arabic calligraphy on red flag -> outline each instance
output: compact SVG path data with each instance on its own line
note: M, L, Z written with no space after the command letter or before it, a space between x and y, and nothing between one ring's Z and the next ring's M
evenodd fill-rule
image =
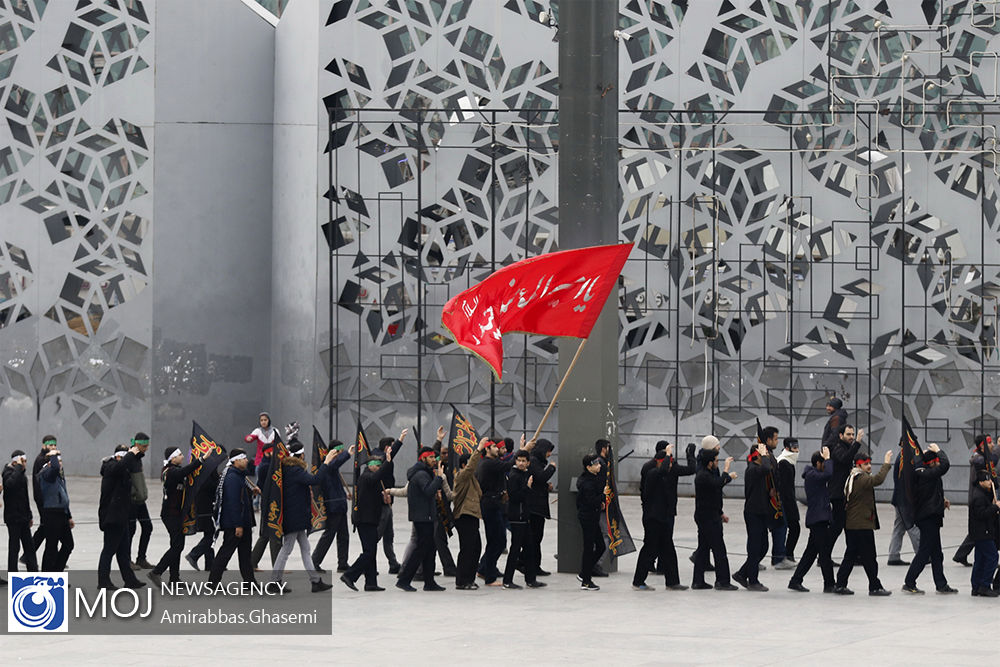
M443 308L442 323L451 333L457 344L471 351L489 364L498 378L502 378L503 352L501 335L513 332L584 338L588 337L632 249L632 243L561 251L525 259L498 270L481 282L450 299Z

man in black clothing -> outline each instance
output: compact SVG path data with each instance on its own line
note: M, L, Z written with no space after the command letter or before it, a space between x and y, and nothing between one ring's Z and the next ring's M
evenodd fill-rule
M32 470L32 496L39 515L39 524L34 533L32 539L34 551L37 552L45 538L45 534L43 525L44 517L42 510L40 475L42 469L48 461L48 452L57 448L57 438L53 435L45 435L42 439L41 450L34 460ZM21 562L25 562L23 556Z
M974 448L969 460L970 466L970 484L968 498L969 504L979 485L977 479L979 470L986 470L991 480L996 482L996 457L991 446L990 437L980 434L974 440ZM972 552L976 541L968 533L951 560L967 567L973 566L967 561L968 557Z
M169 447L165 450L161 480L163 484L163 496L160 517L170 537L169 547L157 564L147 575L156 585L160 585L160 576L169 569L170 582L180 581L179 574L180 560L184 544L183 521L183 501L187 476L202 465L202 459L194 457L187 466L182 466L183 454L180 449Z
M140 535L134 569L141 568L150 569L154 566L147 560L147 550L153 528L151 519L147 508L148 490L142 464L142 460L149 447L149 438L143 433L139 433L136 438L133 438L131 444L139 449L139 453L130 461L131 491L131 504L129 521L128 526L130 543L133 539L138 527Z
M810 532L807 545L787 588L799 592L809 592L803 584L804 576L818 559L824 582L824 593L832 593L835 586L835 581L831 556L830 527L831 511L828 483L833 470L829 463L830 454L828 447L823 447L821 451L813 454L811 460L811 466L803 471L804 486L807 502L807 509L805 523Z
M255 524L253 505L253 496L260 493L259 488L247 479L249 460L244 450L237 448L230 451L227 465L214 489L215 500L213 504L214 515L213 520L216 530L223 533L223 543L212 561L209 577L209 583L218 584L234 552L238 555L239 570L243 581L249 583L256 583L251 553L253 528Z
M490 442L476 472L482 494L480 505L485 533L485 548L477 567L477 574L484 579L487 585L493 584L501 575L497 565L499 559L507 545L504 523L504 505L503 498L506 488L506 477L513 464L513 460L503 461L496 443Z
M211 571L215 553L213 547L215 537L214 510L214 503L217 489L220 479L220 474L217 470L213 470L198 492L195 501L195 509L196 513L195 530L201 533L202 537L196 545L185 555L185 559L194 570L199 570L198 560L204 556L204 569L207 573ZM139 549L143 548L142 541ZM142 565L141 560L137 564Z
M997 518L1000 513L1000 503L995 496L993 479L987 470L977 470L970 500L968 524L969 534L975 545L975 554L971 578L973 596L996 597L1000 595L992 586L998 562L998 539L1000 539L1000 525Z
M556 467L548 461L554 449L554 445L549 440L542 438L535 443L530 441L527 446L531 452L531 458L529 464L529 473L532 479L532 485L528 494L529 528L529 536L531 551L537 576L546 576L550 574L541 567L541 545L544 537L545 521L550 518L549 495L551 488L550 480L556 471Z
M131 506L131 489L132 483L129 470L139 451L138 447L127 448L123 445L118 445L114 454L103 461L100 473L102 477L98 509L99 527L103 534L103 544L98 563L98 587L115 591L117 587L113 584L110 576L111 560L115 558L125 586L132 589L137 589L146 585L137 579L131 565L129 550L128 520Z
M734 580L749 591L765 592L769 589L759 582L759 571L760 563L767 551L768 523L772 509L766 479L772 465L765 444L759 442L748 457L744 490L745 499L744 508L747 536L747 558L739 570L732 575Z
M600 588L592 582L593 569L605 550L604 540L600 530L599 517L604 505L606 496L610 491L607 487L607 481L601 475L602 462L598 454L587 454L583 459L584 470L577 479L577 496L576 500L578 519L580 523L583 537L583 548L580 571L578 578L582 590L595 591Z
M907 566L911 563L902 559L900 553L902 549L904 533L908 536L915 554L919 549L919 532L913 521L913 503L912 472L919 461L915 460L907 460L905 449L911 446L905 437L900 440L900 455L896 457L892 473L894 485L891 501L894 511L894 520L888 548L889 552L888 566Z
M528 472L530 457L530 452L522 448L513 457L514 467L507 476L508 506L508 516L511 533L511 544L503 576L503 587L508 590L521 588L512 581L518 562L523 563L526 586L530 588L545 587L545 583L536 581L535 563L530 551L530 537L528 533L529 512L528 507L528 495L534 483Z
M796 466L799 454L799 447L797 438L784 438L783 452L777 459L777 482L783 515L787 532L785 547L785 561L794 562L794 550L800 535L800 522L798 506L795 495Z
M389 574L398 574L401 567L394 550L394 533L392 504L393 498L388 495L380 509L380 519L378 525L378 537L382 542L383 549L389 564ZM395 458L402 446L402 442L408 433L408 429L404 428L401 432L399 438L394 440L390 437L384 437L379 442L378 448L382 458L388 461ZM392 468L389 468L388 477L383 480L383 490L396 487L396 481L393 475Z
M435 553L433 538L436 492L442 488L444 473L431 447L421 447L418 456L418 461L407 471L408 487L407 498L409 519L413 524L417 534L417 545L407 561L402 564L396 587L411 593L416 590L411 584L418 567L423 566L425 591L444 591L444 587L437 584L434 579Z
M831 453L832 473L829 484L832 511L831 532L831 548L835 547L837 541L844 529L846 517L846 503L844 487L853 468L855 456L859 451L864 433L864 429L860 429L855 437L854 427L849 424L842 424L838 436L829 447Z
M72 531L75 525L70 508L70 504L60 452L54 446L47 451L47 461L39 472L42 523L44 527L45 548L42 556L41 571L48 572L60 572L64 570L74 547Z
M654 457L655 467L647 468L645 475L640 481L640 495L644 494L643 511L644 540L633 579L633 589L642 591L654 589L645 584L646 576L653 566L654 559L658 559L664 571L666 587L671 590L686 590L687 586L681 585L679 581L676 552L673 542L673 533L677 502L677 485L679 477L696 474L695 445L691 442L686 451L687 465L680 465L673 457L673 445L668 445Z
M315 569L322 574L322 562L335 538L337 539L338 572L346 572L348 568L349 532L347 518L348 502L346 489L339 470L354 454L355 449L353 445L345 451L345 444L339 440L335 440L331 443L329 451L336 453L328 466L329 470L322 483L322 489L326 512L326 524L323 532L312 553L312 558Z
M821 444L832 449L833 445L838 438L842 428L848 421L848 416L846 410L844 409L842 400L836 397L831 397L828 401L826 407L826 411L828 415L821 438Z
M26 454L21 450L15 450L11 456L11 460L2 470L2 482L4 507L3 516L8 532L8 572L18 571L18 550L23 547L23 555L28 571L38 571L35 551L32 542L30 528L33 522L28 495L28 483L26 471Z
M703 442L703 447L698 454L699 458L697 463L698 471L695 477L695 511L694 516L698 533L698 544L693 575L692 590L703 590L713 588L705 582L704 575L710 552L715 560L715 589L726 591L737 590L730 582L729 564L723 536L723 523L728 522L728 518L723 514L723 487L738 476L728 471L734 459L727 456L721 475L718 469L718 450L711 446L705 447L713 441L716 446L719 440L709 435Z
M356 499L357 511L353 516L353 522L361 543L361 553L339 579L352 590L357 591L355 583L363 574L365 578L364 590L372 592L384 591L377 583L376 557L378 542L378 528L384 503L383 490L393 474L392 447L386 451L384 461L380 452L372 454L362 470L356 486Z
M916 580L928 562L931 563L934 582L938 593L956 593L957 590L949 586L943 570L943 556L940 533L945 510L950 505L944 496L942 477L946 474L950 466L947 456L936 444L930 444L923 454L923 465L918 467L914 471L916 503L914 510L914 518L920 533L920 542L918 550L906 574L902 591L913 594L920 594L924 592L916 587Z

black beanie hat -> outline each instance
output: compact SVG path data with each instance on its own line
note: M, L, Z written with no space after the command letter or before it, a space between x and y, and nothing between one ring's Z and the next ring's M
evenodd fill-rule
M827 401L827 405L832 406L836 411L842 408L843 404L842 400L836 397L832 397Z

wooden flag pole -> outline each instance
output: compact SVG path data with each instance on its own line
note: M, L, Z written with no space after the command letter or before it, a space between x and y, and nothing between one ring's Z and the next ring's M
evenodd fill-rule
M531 441L537 440L538 436L551 412L565 384L580 356L585 344L588 338L582 339L574 356L564 376L560 382L555 393L534 434L531 439Z

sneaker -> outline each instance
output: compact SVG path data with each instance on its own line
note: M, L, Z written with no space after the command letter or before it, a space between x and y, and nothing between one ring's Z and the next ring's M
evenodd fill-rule
M329 572L328 571L324 569L319 565L315 563L313 563L314 570L318 573L321 574L326 574Z
M410 585L400 582L398 582L394 585L398 588L406 592L416 592L417 589Z
M586 591L596 591L600 590L600 587L592 582L582 582L580 589Z
M456 590L478 590L479 588L478 584L472 583L466 584L456 585Z
M696 582L691 585L691 590L708 590L714 588L705 582Z
M378 592L385 591L385 588L381 587L377 585L365 585L363 590L367 592Z
M740 572L736 572L730 577L744 588L749 588L749 582L747 577Z
M961 558L953 557L953 561L966 567L972 567L972 563L971 563L965 558Z
M798 592L805 593L809 592L809 589L805 587L800 583L794 582L790 582L787 587L789 589Z
M995 598L1000 597L1000 593L989 588L984 588L980 590L979 595L983 597Z
M320 579L312 583L311 590L314 593L320 592L332 589L332 584L326 583Z
M907 561L905 561L900 558L890 558L887 563L888 566L908 566L911 564Z
M714 587L716 591L734 591L738 590L738 587L732 584L720 584L716 583Z
M921 595L925 594L923 590L917 588L916 585L904 584L901 590L904 592L910 594Z
M632 586L632 590L637 591L644 591L648 592L651 591L655 591L655 588L644 583L639 585L633 584Z
M869 595L877 597L882 596L880 597L890 596L891 592L883 588L879 588L871 591L869 591Z
M779 570L784 570L793 569L796 567L791 560L786 558L773 565L774 569Z
M755 582L750 584L746 589L753 592L767 592L770 590L765 586L759 582Z
M508 583L503 583L502 586L504 589L511 590L519 590L523 587L513 582Z
M431 583L425 583L423 589L424 591L433 592L442 591L446 590L445 588L432 581Z
M954 594L959 593L957 589L953 588L946 584L942 587L937 588L936 591L939 594Z
M349 588L353 591L359 591L354 581L349 578L345 573L339 578L341 582L345 584Z
M400 564L397 563L397 564L389 566L388 572L390 575L394 575L399 574L401 568Z
M674 591L683 591L688 589L688 586L680 584L675 584L671 585L666 585L666 589Z
M141 568L146 569L153 569L155 566L151 563L144 557L140 557L136 562Z
M539 567L536 573L537 576L550 576L551 572L546 571L540 568Z
M526 582L526 586L533 589L546 587L547 585L545 582L533 581L531 582Z
M135 562L131 562L130 564L133 571L137 571L142 569L142 568L139 564Z
M191 566L195 571L200 571L199 567L196 560L189 554L185 555L185 559Z
M832 593L839 595L854 595L854 592L850 589L846 587L842 586L835 586Z
M582 582L580 583L584 582L584 580L581 575L577 574L576 577L577 581Z

